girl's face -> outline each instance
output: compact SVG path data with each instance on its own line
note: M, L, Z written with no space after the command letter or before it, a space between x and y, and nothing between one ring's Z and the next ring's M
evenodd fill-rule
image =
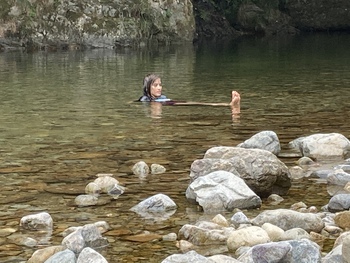
M161 79L159 78L155 80L151 85L150 89L150 93L151 97L155 98L161 96L162 94L162 88Z

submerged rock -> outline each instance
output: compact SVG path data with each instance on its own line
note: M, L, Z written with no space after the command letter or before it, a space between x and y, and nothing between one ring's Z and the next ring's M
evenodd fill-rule
M42 212L37 214L25 216L21 218L20 222L20 226L26 229L31 230L41 230L52 229L53 225L53 221L51 215L45 212Z

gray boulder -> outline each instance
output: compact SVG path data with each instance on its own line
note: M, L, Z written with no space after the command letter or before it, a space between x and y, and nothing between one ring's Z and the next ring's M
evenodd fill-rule
M309 157L314 159L337 158L348 158L350 154L350 141L346 137L341 134L337 133L329 133L327 134L315 134L305 137L301 137L289 143L292 148L298 149L303 156Z
M329 184L342 185L346 185L349 181L350 183L350 174L341 169L336 169L327 176L327 183Z
M263 131L256 134L242 143L236 146L248 149L260 149L269 151L274 154L277 155L280 153L281 149L279 139L276 133L272 131Z
M176 203L169 197L163 194L157 194L155 195L150 197L142 201L138 204L132 207L130 210L134 212L147 219L159 220L161 221L166 219L173 215L176 211L177 207Z
M196 245L201 245L226 244L228 237L236 230L231 227L224 227L212 222L200 221L195 224L196 225L186 224L181 227L178 234L179 238L190 242Z
M337 194L331 198L327 206L327 208L329 211L334 213L350 209L350 194Z
M76 263L108 263L108 261L99 253L93 249L89 247L87 247L83 249L79 255Z
M203 209L206 212L213 213L223 211L231 211L236 208L243 209L256 208L261 206L261 200L245 183L243 179L229 172L223 171L217 171L198 178L190 184L186 191L186 197L191 200L195 200Z
M55 254L45 261L44 263L76 263L76 258L75 253L68 249L66 249L64 250L59 252Z
M272 194L276 194L283 195L287 193L291 185L291 180L288 167L269 151L257 149L246 149L238 147L214 147L207 150L203 159L196 160L192 163L190 175L192 181L199 177L215 171L222 170L230 172L240 176L245 182L255 193L261 197L266 197Z
M239 257L238 260L243 263L258 263L277 262L300 263L320 263L322 258L320 253L319 246L315 243L307 239L303 239L298 241L296 240L282 241L256 245L251 248L246 252Z

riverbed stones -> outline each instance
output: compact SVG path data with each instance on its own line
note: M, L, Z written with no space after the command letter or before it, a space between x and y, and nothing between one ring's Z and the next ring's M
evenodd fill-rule
M329 133L325 134L319 133L308 136L298 138L290 142L289 145L293 148L299 150L303 156L309 157L313 159L338 158L348 158L350 154L350 142L344 135L337 133Z
M324 226L324 222L323 222L321 217L317 214L309 213L303 213L291 210L285 209L278 209L274 210L266 210L261 213L250 221L255 225L260 226L266 223L270 223L277 226L286 231L287 230L299 227L307 231L308 232L312 231L318 233L320 233Z
M255 208L260 207L262 202L259 196L256 195L245 183L240 177L232 173L224 171L216 171L200 177L193 181L188 187L186 191L186 198L195 201L203 208L204 212L211 213L223 211L231 211L236 208L243 209Z
M287 193L291 185L291 180L288 167L269 151L257 149L246 149L238 147L221 146L219 147L213 147L207 150L203 159L199 159L194 161L191 166L190 178L193 181L199 177L203 176L215 171L222 170L230 172L242 178L245 182L255 193L261 197L266 197L273 193L282 195Z
M240 147L248 149L259 149L266 150L276 155L280 154L281 148L279 140L279 139L276 133L272 131L261 131L237 146L238 147Z
M51 215L46 212L41 212L41 213L30 215L25 216L21 218L20 222L20 226L28 230L45 230L52 229L53 225L53 221Z

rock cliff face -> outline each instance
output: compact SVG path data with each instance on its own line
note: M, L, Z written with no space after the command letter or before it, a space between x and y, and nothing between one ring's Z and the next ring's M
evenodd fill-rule
M2 21L0 28L0 37L10 38L14 37L22 41L21 45L43 48L113 48L117 46L131 46L143 44L150 42L161 42L192 41L195 30L195 25L192 2L188 0L107 0L103 1L93 0L84 0L76 1L60 0L56 1L52 0L44 1L33 0L17 2L3 1L0 5L0 17Z
M350 0L344 0L214 0L80 0L76 1L62 0L32 0L18 1L2 0L0 4L0 50L16 47L23 47L37 49L69 49L92 48L110 48L130 46L136 47L153 43L163 44L186 41L190 42L201 37L216 39L227 37L236 37L247 34L261 35L294 34L300 31L350 31Z

